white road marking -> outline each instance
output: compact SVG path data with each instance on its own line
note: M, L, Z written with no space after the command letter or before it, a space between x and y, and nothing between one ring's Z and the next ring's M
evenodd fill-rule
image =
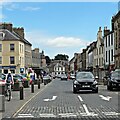
M120 115L120 113L112 112L101 112L104 114L109 116L112 115Z
M44 99L45 103L47 101L52 101L56 99L57 97L58 96L53 96L52 99Z
M93 113L95 112L90 112L89 114L85 113L79 113L83 116L98 116L98 114Z
M84 100L81 98L82 97L78 95L79 100L82 102Z
M113 97L108 96L106 97L102 95L100 95L98 96L102 98L101 99L108 101L111 101L109 100Z
M31 117L29 118L34 117L33 115L29 114L18 114L18 117L16 118L26 118Z
M90 112L89 112L87 107L84 103L83 106L85 110L85 111L88 115Z
M62 117L77 117L77 115L73 113L60 113L59 116Z
M42 113L44 114L39 114L41 118L42 117L54 117L55 119L56 115L47 113Z
M89 111L86 105L84 104L83 103L83 107L85 111L85 113L79 113L83 116L98 116L98 114L96 114L93 112L89 112Z

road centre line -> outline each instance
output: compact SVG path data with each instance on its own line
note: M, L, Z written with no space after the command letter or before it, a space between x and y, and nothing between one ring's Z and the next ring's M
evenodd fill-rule
M79 100L82 102L84 100L81 98L82 97L78 95Z

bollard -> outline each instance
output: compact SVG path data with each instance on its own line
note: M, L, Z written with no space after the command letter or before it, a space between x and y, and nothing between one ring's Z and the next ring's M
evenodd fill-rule
M32 80L31 87L31 93L34 93L34 82Z
M40 89L40 80L38 80L38 89Z
M23 100L24 99L23 86L20 86L20 91L19 89L20 93L20 100Z

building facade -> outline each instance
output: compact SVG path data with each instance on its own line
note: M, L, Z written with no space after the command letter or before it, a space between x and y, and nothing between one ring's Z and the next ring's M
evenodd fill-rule
M94 66L93 64L94 71L94 75L99 77L99 79L102 79L104 76L104 42L102 36L102 30L100 26L97 34L97 40L96 47L93 51L94 57Z
M16 32L18 29L18 33L19 32L23 31L23 28L16 28L16 31L14 31L13 26L11 23L1 23L0 26L0 54L1 63L0 66L0 72L5 73L7 74L9 70L10 71L13 73L20 73L22 70L24 73L25 69L25 45L29 43L29 44L30 44L26 39L26 41ZM28 43L26 43L27 41Z
M65 74L65 68L62 64L58 63L54 66L54 75L58 75Z
M104 30L104 38L103 36L104 40L104 63L105 67L104 65L105 69L105 70L109 71L114 70L115 65L114 60L114 32L107 29L107 27L105 27Z
M115 68L120 68L120 10L116 15L112 17L112 31L114 31L114 44L115 56L114 54L115 62Z

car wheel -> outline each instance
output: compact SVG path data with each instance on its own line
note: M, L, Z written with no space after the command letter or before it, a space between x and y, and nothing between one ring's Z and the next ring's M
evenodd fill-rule
M107 90L110 90L110 88L107 84Z
M112 91L113 89L112 85L111 84L109 90Z
M73 93L77 93L77 91L75 87L73 87Z
M109 82L108 81L107 88L108 90L112 91L113 89L112 84Z
M97 93L98 93L98 88L96 88L94 92Z

